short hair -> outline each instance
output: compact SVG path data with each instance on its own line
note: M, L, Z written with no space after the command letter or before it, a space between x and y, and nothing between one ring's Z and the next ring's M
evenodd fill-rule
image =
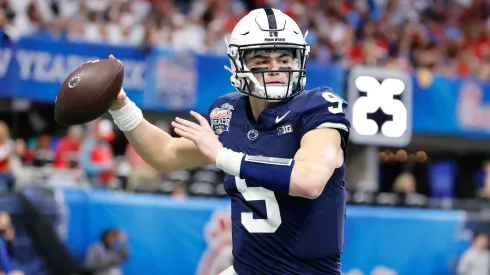
M111 228L109 229L107 229L102 232L101 237L101 241L105 241L108 236L115 233L118 230Z
M472 240L475 241L476 239L477 238L481 236L483 236L487 237L487 234L483 233L484 232L475 231L473 235L473 236Z

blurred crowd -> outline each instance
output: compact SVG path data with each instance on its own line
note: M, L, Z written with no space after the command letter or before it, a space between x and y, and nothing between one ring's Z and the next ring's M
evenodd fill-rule
M311 0L0 0L0 27L3 39L15 40L25 36L85 42L135 46L145 49L152 47L165 47L202 53L225 54L224 37L229 35L237 21L251 9L268 6L281 9L296 20L303 30L308 30L307 40L312 46L312 57L318 61L341 64L347 68L357 64L388 67L414 73L434 72L446 76L472 76L484 79L490 79L490 36L490 3L485 0L339 0L333 1ZM0 188L12 189L14 185L41 177L52 183L75 182L95 187L168 193L180 198L188 195L223 196L222 173L213 166L164 174L157 172L142 160L124 138L124 151L114 153L114 140L117 134L111 122L101 119L89 125L68 128L66 136L59 138L43 134L29 140L11 139L7 125L0 123ZM403 151L401 155L380 153L381 162L387 166L386 171L397 171L383 180L381 192L430 194L435 192L429 190L426 155L410 157ZM481 196L490 198L490 163L484 170L486 176L480 180ZM159 128L170 133L168 124L160 121ZM467 186L466 180L472 177L465 174L461 185Z
M159 172L144 161L129 143L121 131L117 130L112 121L105 119L99 119L89 124L69 127L64 136L51 136L44 133L26 140L11 138L9 127L0 120L0 190L12 190L34 185L39 186L69 187L107 189L118 191L153 193L170 195L177 199L184 199L190 196L211 197L222 197L226 196L223 184L224 173L213 165L166 173ZM437 203L443 198L454 198L463 199L479 197L486 200L490 199L490 162L476 163L466 167L463 163L470 163L474 156L453 159L456 163L449 167L445 156L440 160L434 154L432 159L423 151L411 152L400 149L395 152L387 149L379 152L380 166L380 177L379 188L373 192L355 188L347 183L348 203L361 204L429 206L432 202L434 207L443 207ZM171 135L175 135L167 122L162 120L153 122L157 127Z
M0 191L17 189L27 185L40 185L106 189L167 194L171 195L175 198L185 198L190 195L197 196L224 196L223 181L224 174L214 166L210 166L168 173L160 173L147 164L135 151L133 147L128 143L120 131L116 131L112 121L104 119L99 119L89 124L69 127L65 136L57 137L44 134L26 140L20 139L12 139L7 125L0 121ZM170 133L170 127L165 121L154 123L162 130ZM115 150L121 143L121 139L123 144L123 150ZM115 138L118 133L120 138Z
M335 62L348 66L363 64L374 66L379 65L410 71L428 69L432 72L448 76L474 76L484 79L490 79L490 8L487 0L341 0L331 1L309 0L87 0L0 0L0 27L9 38L16 39L23 36L41 34L76 41L99 42L120 45L131 45L147 49L151 47L166 47L203 53L225 54L224 37L229 34L238 20L250 9L267 6L281 9L296 20L303 30L309 30L308 41L313 47L312 58L325 62Z

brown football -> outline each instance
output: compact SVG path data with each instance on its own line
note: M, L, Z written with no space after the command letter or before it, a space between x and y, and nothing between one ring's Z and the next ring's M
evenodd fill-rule
M83 124L95 120L104 114L110 107L116 98L122 87L124 76L124 66L120 61L112 59L102 59L89 62L76 69L66 78L58 92L57 97L55 102L54 117L57 123L64 126Z

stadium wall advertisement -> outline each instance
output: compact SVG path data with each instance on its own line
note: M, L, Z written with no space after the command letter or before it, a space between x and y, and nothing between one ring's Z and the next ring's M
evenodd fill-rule
M45 102L54 102L58 90L65 77L73 70L87 61L106 57L111 53L124 62L125 70L124 88L132 100L145 110L164 111L176 110L183 111L191 109L205 113L213 101L219 96L235 90L229 83L230 74L222 67L230 63L224 56L198 55L168 50L154 49L142 50L137 48L98 44L71 43L60 40L33 38L24 38L17 41L0 41L0 98L21 98ZM413 133L455 135L480 138L490 136L490 123L488 119L481 119L490 116L490 84L471 79L446 78L426 73L412 74L413 98ZM349 72L336 65L321 64L310 61L308 65L308 73L307 88L322 86L330 86L340 95L345 97L346 82Z
M43 39L25 38L15 42L6 42L0 43L0 97L7 98L25 98L38 101L54 103L57 92L62 83L69 73L89 60L93 60L105 58L112 54L123 62L125 66L124 88L132 100L144 109L164 111L175 110L187 110L192 109L205 113L216 98L224 94L235 91L229 82L230 74L222 67L230 62L222 56L209 56L155 49L146 52L133 47L93 44L71 43L64 41L54 41ZM329 85L340 92L343 79L343 71L336 66L313 63L309 65L312 71L309 75L309 87L324 85ZM325 79L333 80L325 83Z
M81 263L88 246L99 239L103 230L116 227L126 231L130 248L130 260L123 265L124 274L215 275L232 264L231 223L228 199L217 199L195 198L180 200L161 195L121 193L102 191L86 191L78 189L65 189L27 188L22 192L49 218L54 228L73 256ZM453 274L460 255L469 246L472 233L477 231L490 234L490 219L461 211L360 206L347 206L342 270L344 275L448 275ZM15 247L16 255L16 266L28 275L47 275L46 264L34 247L22 216L22 207L16 194L0 197L0 208L11 213L16 231Z
M64 190L64 200L67 210L67 236L66 243L77 258L82 259L87 246L98 238L103 230L109 227L117 227L127 231L132 258L124 266L125 274L177 274L215 275L232 263L229 199L203 199L177 200L165 196L127 193L114 194L103 191L88 192L77 190ZM459 256L469 243L466 225L466 216L464 212L423 209L402 209L377 207L349 206L347 212L343 261L343 272L347 275L357 275L452 274Z

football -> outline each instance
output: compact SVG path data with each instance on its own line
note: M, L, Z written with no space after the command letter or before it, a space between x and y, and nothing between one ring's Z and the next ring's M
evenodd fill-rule
M67 126L87 123L96 119L103 115L110 107L116 98L122 87L124 76L124 66L119 60L113 59L103 59L88 62L81 66L71 73L64 81L58 92L55 103L54 114L55 121L62 126Z

